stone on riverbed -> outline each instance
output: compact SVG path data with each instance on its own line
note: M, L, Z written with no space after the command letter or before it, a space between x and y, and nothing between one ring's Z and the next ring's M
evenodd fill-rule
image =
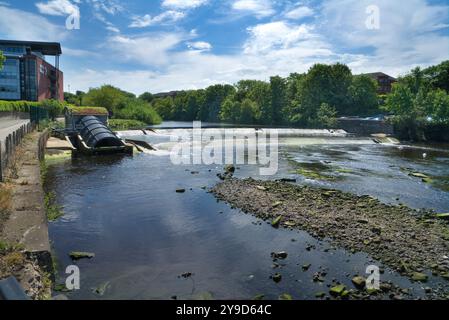
M357 276L352 279L352 282L356 288L361 289L365 288L366 280L365 278L360 276Z
M277 273L273 275L272 278L275 283L279 283L282 279L282 275L279 273Z
M412 280L419 282L427 282L428 278L428 276L427 275L423 273L416 272L412 274Z
M329 291L331 295L336 296L341 296L345 290L346 288L346 286L342 284L338 285L330 288L330 290Z
M286 259L288 255L288 253L284 251L279 251L281 252L273 252L271 253L271 257L275 259Z
M292 296L290 294L284 293L285 294L281 294L279 297L279 300L293 300Z
M274 219L271 223L272 226L276 228L279 227L280 221L281 223L282 216L278 216L278 217Z
M74 251L69 254L69 255L72 260L78 260L88 258L86 259L91 259L95 257L95 255L94 253L86 252L78 252Z

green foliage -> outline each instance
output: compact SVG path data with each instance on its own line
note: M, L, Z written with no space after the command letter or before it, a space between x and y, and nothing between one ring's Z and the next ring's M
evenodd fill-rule
M369 77L364 75L359 76L355 76L353 77L351 86L349 87L349 91L351 99L351 103L346 112L347 114L364 116L368 116L373 115L379 112L379 108L380 98L377 94L378 83Z
M147 103L145 101L133 98L126 98L120 102L114 114L115 118L123 119L136 120L143 122L146 124L157 124L162 122L162 120L158 113Z
M118 109L120 104L123 104L125 99L132 98L136 98L133 94L123 91L113 86L109 85L104 85L99 88L91 88L85 95L83 99L83 104L99 107L102 107L113 113Z
M88 93L87 92L83 98L83 103L97 107L106 108L112 116L113 118L117 118L131 120L136 120L148 124L159 124L162 120L158 113L154 108L150 106L146 99L152 98L150 93L142 95L142 99L138 99L134 94L124 91L110 85L105 85L99 88L91 88Z
M150 92L146 92L142 94L139 97L140 100L143 100L147 102L147 103L151 103L152 99L153 101L153 96Z
M82 104L82 99L80 99L80 97L75 94L73 94L68 92L64 92L64 99L68 104L77 106L81 106Z
M113 130L118 130L116 131L123 130L142 129L146 127L146 124L143 122L135 120L119 119L112 119L110 120L109 121L109 127Z
M55 221L64 215L62 207L57 204L56 201L56 197L55 193L51 192L50 192L45 195L44 201L45 209L46 207L47 217L48 221Z
M153 99L151 103L154 108L165 119L169 120L188 121L197 120L213 122L218 120L232 123L274 125L284 125L330 127L337 116L346 115L371 115L379 111L379 102L376 83L366 76L354 77L347 66L340 64L329 65L317 64L310 69L306 74L291 73L286 79L278 76L271 77L269 82L254 80L241 80L233 86L225 85L214 85L203 90L179 91L175 97L159 98ZM324 119L326 123L319 123L319 119ZM333 111L337 112L336 116Z
M0 71L3 67L3 64L6 59L5 56L4 56L2 51L0 51Z
M428 136L434 139L438 139L437 131L446 131L449 126L449 95L447 90L449 83L448 73L449 67L448 60L437 66L435 66L422 70L418 68L413 69L410 73L399 79L398 83L394 85L392 93L387 98L384 108L394 115L392 121L401 138L416 140L424 140ZM446 139L443 132L440 132L439 137Z
M333 128L335 128L337 122L336 118L337 114L336 108L332 107L326 103L322 103L317 112L316 122L314 127Z
M19 101L0 101L0 111L7 112L30 112L30 107L38 107L43 108L48 111L49 116L53 121L58 116L62 114L65 104L57 100L45 100L41 102Z
M7 112L15 111L16 112L29 112L31 106L35 106L36 107L40 106L39 102L19 101L1 101L0 99L0 111Z
M73 113L73 114L77 114L96 115L108 115L108 110L102 107L97 107L81 106L83 107L70 105L66 107L68 107Z
M53 122L54 121L55 121L58 116L62 114L63 111L65 106L64 103L61 102L57 100L46 99L48 100L44 100L40 103L41 107L42 107L48 111L49 116Z

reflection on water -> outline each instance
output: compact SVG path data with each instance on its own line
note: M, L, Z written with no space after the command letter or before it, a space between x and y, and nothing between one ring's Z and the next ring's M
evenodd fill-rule
M50 234L57 257L60 281L63 282L65 266L73 263L67 255L71 250L95 252L95 259L76 262L81 271L81 290L68 295L73 299L169 299L173 297L191 299L213 298L220 299L236 299L251 298L259 293L274 299L284 292L300 299L314 299L316 293L328 290L327 285L335 278L352 288L351 277L357 274L365 275L365 267L373 262L363 253L352 254L332 247L326 242L319 242L304 232L274 229L267 224L215 200L203 187L211 187L218 182L216 174L222 172L222 165L202 166L173 166L168 157L149 154L139 154L132 157L106 157L80 158L53 165L48 170L48 187L56 191L58 202L64 206L65 216L50 225ZM399 168L406 167L435 177L448 175L449 155L446 151L426 150L427 158L423 159L422 150L360 143L360 140L342 140L311 144L309 139L292 138L281 141L279 171L275 177L260 177L266 179L294 177L301 183L333 187L360 194L369 194L388 202L401 202L416 208L426 207L445 212L449 211L448 193L409 175ZM334 180L315 180L293 172L298 165L321 171L325 168L327 174L340 177ZM392 280L404 287L411 288L414 295L424 296L422 285L414 284L387 269L381 280ZM274 270L270 252L283 250L290 254L281 268ZM255 166L241 165L235 174L239 177L257 176L259 171ZM328 272L324 283L312 282L313 273L324 269ZM166 142L168 138L141 136L154 144ZM92 288L109 283L103 296L95 294ZM283 280L277 285L269 277L276 272L283 274ZM312 264L308 271L301 271L301 265ZM188 271L194 275L189 278L179 277ZM186 188L186 193L175 193L177 188Z

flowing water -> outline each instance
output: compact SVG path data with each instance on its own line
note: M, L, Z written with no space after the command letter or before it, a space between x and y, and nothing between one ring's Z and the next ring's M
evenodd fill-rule
M137 136L134 132L123 133L150 142L158 148L156 152L136 154L132 156L115 156L71 159L49 165L46 188L55 191L58 203L64 207L65 216L50 224L49 232L58 263L58 282L64 282L66 266L73 264L68 255L70 251L88 251L97 254L94 259L77 261L81 274L81 289L67 295L72 299L169 299L175 296L179 299L250 299L259 293L276 300L280 294L287 293L298 299L314 299L317 292L327 292L332 280L336 279L351 287L351 279L355 274L365 275L366 266L373 264L383 266L363 253L351 253L313 238L305 232L277 229L216 200L207 190L219 181L216 175L224 170L222 165L173 165L168 154L171 145L168 130L157 135ZM279 169L275 176L260 177L258 165L241 165L236 172L237 177L252 177L264 179L297 178L297 183L331 187L362 195L367 194L389 203L403 203L414 208L430 208L440 212L449 212L449 150L447 146L377 145L371 139L332 137L298 137L286 136L280 138ZM423 285L414 283L385 267L381 280L390 280L404 288L410 288L411 297L425 297ZM272 251L287 251L290 255L282 263L281 269L272 269ZM410 172L424 173L432 178L431 184L410 176ZM313 273L323 270L327 272L324 283L312 281ZM283 279L278 285L269 278L276 272L282 273ZM446 285L432 278L426 286ZM304 264L312 264L308 272L301 269ZM93 289L103 286L104 292L95 293ZM186 188L186 193L175 193L178 188ZM319 179L309 177L310 173L318 174Z

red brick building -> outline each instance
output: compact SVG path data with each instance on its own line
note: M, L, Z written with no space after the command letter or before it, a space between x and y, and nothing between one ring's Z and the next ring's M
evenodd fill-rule
M392 84L398 81L397 80L397 79L386 74L381 72L376 72L374 73L369 73L365 74L365 75L370 77L378 83L378 93L381 94L386 94L391 93L392 89Z
M63 74L59 69L59 57L62 53L61 47L59 43L23 41L0 40L0 49L6 58L3 69L0 72L0 100L16 100L39 101L46 99L54 99L63 101L64 97L63 86ZM55 56L55 61L54 66L45 60L49 56Z

